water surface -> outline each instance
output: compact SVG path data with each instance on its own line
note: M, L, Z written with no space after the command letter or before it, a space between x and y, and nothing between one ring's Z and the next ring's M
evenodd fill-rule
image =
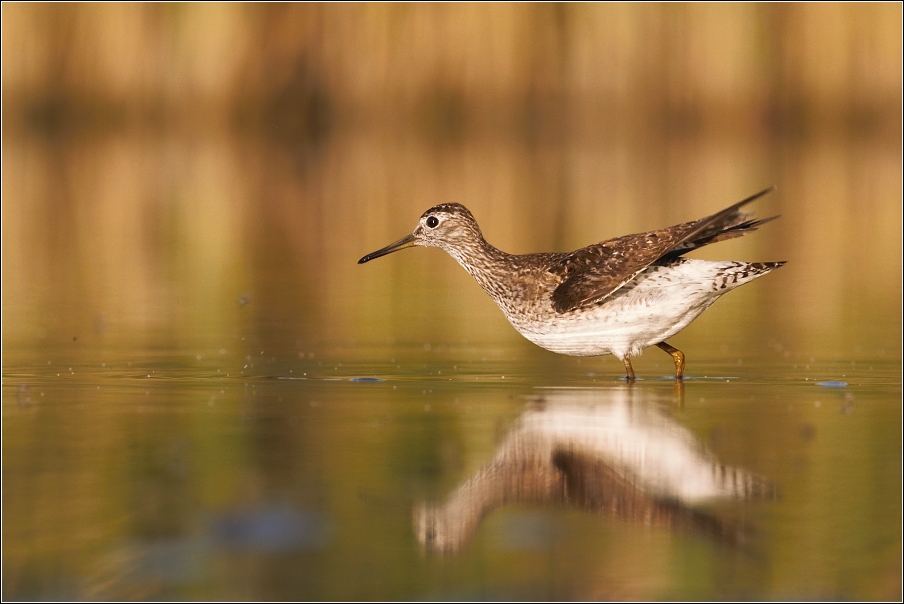
M731 364L693 362L683 387L667 378L668 355L631 386L620 379L615 361L565 359L517 348L386 346L365 351L322 349L291 355L239 347L175 361L177 353L86 348L48 351L44 364L7 362L3 385L5 560L7 594L20 598L128 598L350 599L395 598L645 599L668 598L883 597L894 590L900 558L900 385L898 360L864 354L852 362L817 361L796 370L766 358ZM817 385L827 379L847 382L845 387Z

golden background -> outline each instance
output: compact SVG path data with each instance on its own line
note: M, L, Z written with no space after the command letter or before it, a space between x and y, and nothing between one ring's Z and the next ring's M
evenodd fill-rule
M511 252L566 250L621 234L656 228L706 215L773 183L779 190L756 205L759 215L782 214L782 219L755 235L705 251L703 257L790 261L786 268L756 286L768 292L765 311L785 317L788 336L822 347L841 335L845 340L900 334L901 248L901 8L895 4L719 5L63 5L11 4L3 7L3 328L7 348L101 330L108 342L157 337L162 329L184 339L229 328L239 295L255 301L255 318L289 325L285 343L312 338L359 342L439 329L431 338L518 338L454 263L421 250L365 267L354 266L356 258L407 233L426 207L453 200L470 206L491 243ZM473 314L452 313L441 329L418 319L429 305L474 309Z

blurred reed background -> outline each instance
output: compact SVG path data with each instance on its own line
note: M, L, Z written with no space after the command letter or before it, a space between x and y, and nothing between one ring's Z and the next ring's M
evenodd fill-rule
M741 338L767 319L792 346L824 348L875 341L900 346L901 262L901 6L892 4L573 5L459 5L3 4L3 324L5 353L70 342L74 337L108 346L216 347L222 334L251 329L272 348L302 348L311 342L367 343L399 340L521 341L467 275L439 252L411 251L366 267L355 266L356 258L409 232L422 211L435 203L457 201L471 207L490 242L508 251L566 250L624 233L660 227L708 214L773 183L779 190L756 205L759 215L781 213L783 218L757 234L701 253L708 258L792 261L721 316L739 323Z

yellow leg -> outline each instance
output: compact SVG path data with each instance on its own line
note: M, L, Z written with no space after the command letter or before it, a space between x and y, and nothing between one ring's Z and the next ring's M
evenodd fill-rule
M625 366L626 372L626 377L628 382L633 382L636 380L636 376L629 358L625 357L623 360Z
M676 367L676 373L675 378L679 380L683 379L684 368L685 364L685 357L682 352L663 341L656 346L672 356Z

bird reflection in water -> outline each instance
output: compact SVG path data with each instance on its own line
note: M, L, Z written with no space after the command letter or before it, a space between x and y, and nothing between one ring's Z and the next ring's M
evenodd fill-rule
M702 534L723 543L740 545L749 529L693 507L717 499L773 498L776 492L767 480L743 469L725 466L702 446L691 432L666 415L655 400L655 392L631 387L606 390L551 389L536 398L498 448L494 458L460 486L441 504L422 503L414 509L415 530L422 547L431 552L454 553L463 550L474 536L482 519L496 508L509 504L569 505L647 525Z

